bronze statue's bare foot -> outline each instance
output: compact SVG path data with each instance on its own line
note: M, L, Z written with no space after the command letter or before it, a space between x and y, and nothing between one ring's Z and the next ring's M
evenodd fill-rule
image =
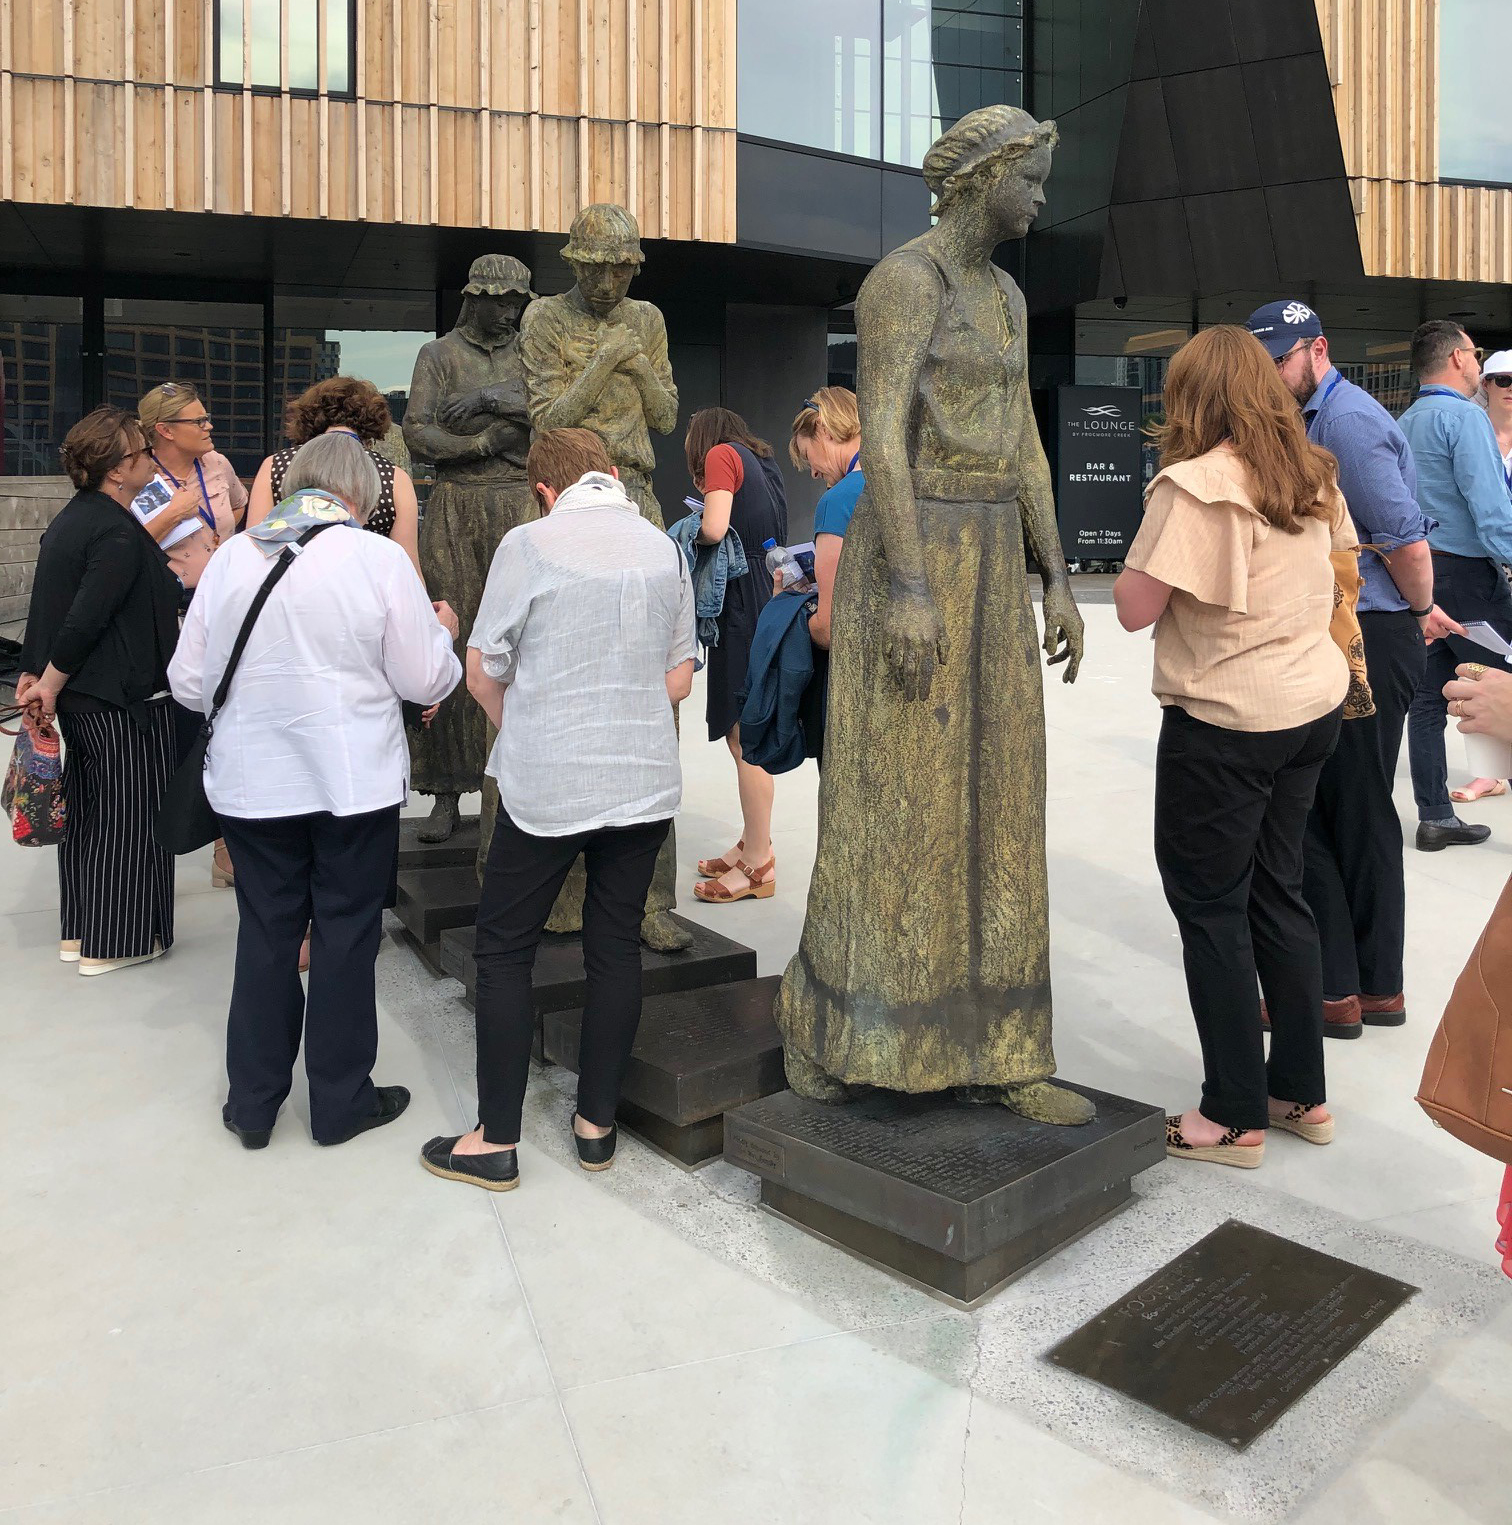
M1070 1126L1084 1125L1094 1120L1096 1113L1094 1103L1079 1094L1045 1080L1022 1085L1001 1088L999 1095L1002 1104L1010 1110L1029 1119L1053 1125Z
M640 935L642 942L654 951L665 953L684 951L693 941L693 934L667 911L646 914L641 924Z
M453 793L439 793L434 796L433 809L425 824L417 830L417 840L422 843L434 845L446 842L456 831L460 823L459 795Z
M809 1058L790 1047L784 1046L785 1071L789 1088L796 1094L807 1099L830 1103L844 1101L852 1094L854 1089L831 1076Z

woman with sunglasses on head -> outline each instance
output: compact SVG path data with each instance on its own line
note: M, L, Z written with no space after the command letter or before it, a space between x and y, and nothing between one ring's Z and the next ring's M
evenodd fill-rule
M167 671L177 640L180 589L159 546L133 515L133 503L154 473L146 439L133 416L120 409L102 406L75 425L62 442L62 464L77 492L42 535L28 611L16 696L36 724L59 727L67 751L61 784L67 803L67 831L58 849L61 923L59 957L84 975L99 975L155 958L173 945L174 859L153 840L152 826L177 759Z
M818 607L809 622L809 635L815 646L828 650L834 583L839 564L842 541L866 484L861 468L861 434L856 394L845 387L822 387L807 400L793 421L789 454L795 465L827 485L814 513L814 573Z
M212 418L195 388L185 383L168 382L153 388L141 399L137 411L156 472L133 505L134 511L166 552L170 566L186 589L194 589L213 550L237 530L249 498L229 459L214 450Z

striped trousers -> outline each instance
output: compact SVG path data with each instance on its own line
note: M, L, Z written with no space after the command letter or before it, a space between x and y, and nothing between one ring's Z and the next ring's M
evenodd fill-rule
M123 709L114 708L97 712L60 712L58 718L65 746L62 782L67 811L67 831L58 851L62 940L78 939L85 958L119 958L150 954L155 941L169 949L173 941L175 859L155 843L151 830L167 783L178 761L172 705L163 701L147 705L148 729L140 730Z

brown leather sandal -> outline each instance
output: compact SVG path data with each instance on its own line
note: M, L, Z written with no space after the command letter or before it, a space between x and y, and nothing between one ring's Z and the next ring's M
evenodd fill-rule
M740 866L740 860L738 856L732 860L728 860L723 857L699 860L697 867L698 874L704 878L714 878ZM743 838L736 845L735 853L742 853L745 845Z
M740 860L734 866L747 880L746 887L735 891L725 886L716 878L703 881L694 886L695 898L706 903L732 903L749 898L770 898L775 892L775 855L759 869L754 869Z

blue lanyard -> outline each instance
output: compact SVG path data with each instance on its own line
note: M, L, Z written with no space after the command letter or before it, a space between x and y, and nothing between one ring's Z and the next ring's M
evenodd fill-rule
M848 466L845 474L848 475L857 470L861 457L858 450L853 456Z
M1332 392L1344 378L1336 371L1333 379L1323 393L1315 409L1310 410L1306 433L1311 436L1313 427L1320 415Z
M1435 384L1428 384L1420 387L1418 396L1431 395L1441 395L1450 397L1460 401L1469 401L1462 394L1449 387Z
M212 532L218 536L218 531L210 501L206 482L200 461L196 459L194 464L202 497L203 505L196 513ZM152 458L162 473L172 484L176 490L184 486L161 462L153 452Z

